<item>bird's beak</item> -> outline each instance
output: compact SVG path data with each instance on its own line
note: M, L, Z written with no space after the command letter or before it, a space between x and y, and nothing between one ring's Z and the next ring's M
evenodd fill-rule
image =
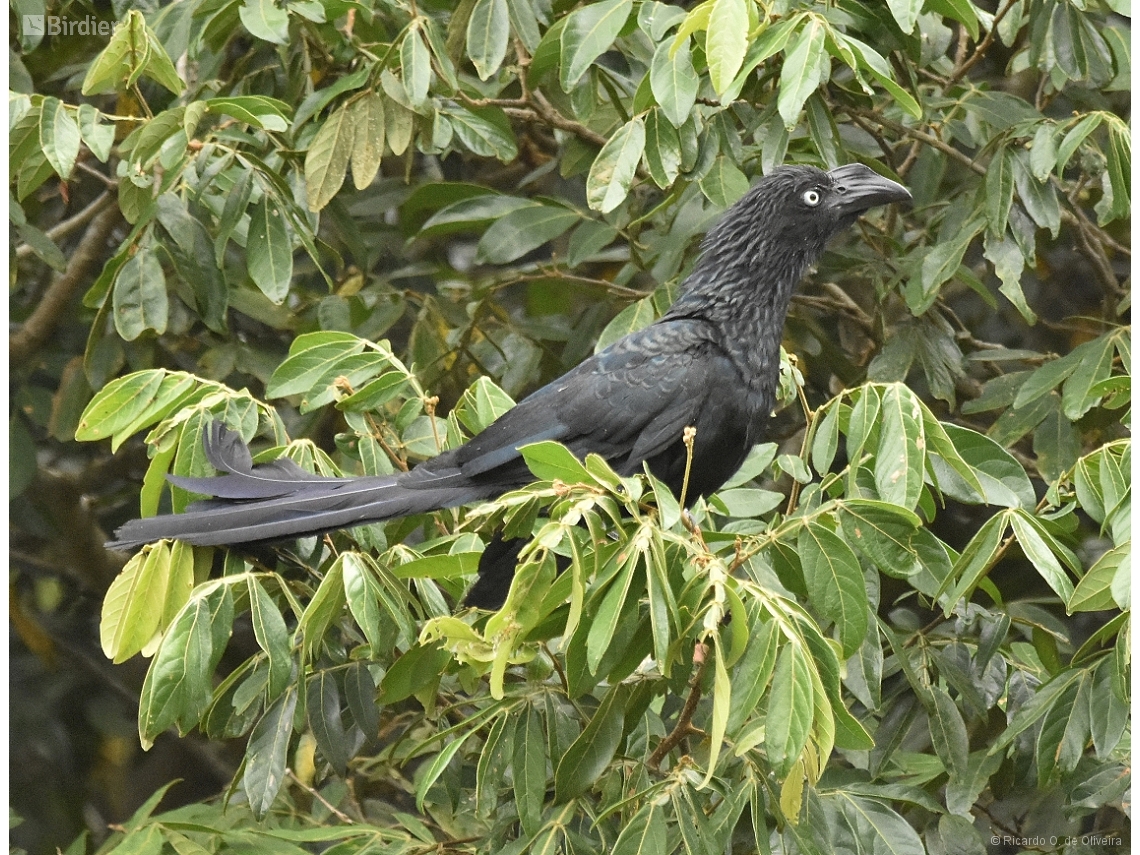
M894 202L912 201L912 195L904 186L880 175L865 165L856 163L842 166L830 170L828 174L832 181L834 205L846 216L857 215L873 207Z

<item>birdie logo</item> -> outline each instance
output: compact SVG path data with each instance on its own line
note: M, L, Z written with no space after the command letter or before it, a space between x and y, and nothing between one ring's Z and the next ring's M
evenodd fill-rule
M92 15L88 15L81 19L77 20L54 15L26 15L22 16L22 34L26 37L61 36L95 36L110 37L113 31L113 22L99 19Z

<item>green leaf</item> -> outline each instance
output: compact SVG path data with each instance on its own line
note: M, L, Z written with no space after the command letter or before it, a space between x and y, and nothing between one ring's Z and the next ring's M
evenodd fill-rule
M567 749L558 761L555 773L555 803L564 803L585 793L608 766L616 751L621 739L625 707L632 687L625 684L618 684L609 690L586 727Z
M514 32L533 57L542 37L534 7L528 0L507 0L510 22Z
M242 787L254 816L260 819L268 814L284 781L293 721L297 698L297 690L291 685L270 707L254 727L246 747L246 760L242 780Z
M268 697L273 700L287 687L292 677L292 647L288 630L279 609L257 579L251 576L248 581L251 620L258 645L266 654L269 665Z
M835 810L839 815L833 827L837 835L829 840L837 851L861 851L894 855L925 855L927 850L918 834L906 820L891 808L874 799L856 795L844 789L837 789L821 795L825 810Z
M1095 112L1078 119L1067 132L1057 148L1056 168L1058 177L1061 177L1070 159L1090 133L1100 126L1104 119L1104 113Z
M593 479L578 459L559 443L550 441L543 441L518 447L520 452L535 478L542 480L560 480L567 484L586 483L594 483Z
M666 852L666 821L664 805L657 800L652 800L646 802L623 827L615 842L611 851L612 855L649 855Z
M908 574L918 558L912 541L915 530L922 524L917 515L899 506L885 502L861 499L848 499L841 502L838 515L846 541L855 547L877 565L882 571L892 575Z
M1128 217L1131 211L1131 162L1130 129L1114 116L1108 122L1109 137L1107 151L1107 168L1108 186L1111 190L1111 194L1106 193L1096 207L1099 225L1103 225L1113 220Z
M162 368L132 373L112 381L97 393L82 413L75 437L80 441L91 441L114 436L134 421L151 406L163 383L166 373Z
M467 28L466 37L467 52L481 80L486 80L498 70L506 54L510 31L510 24L506 0L477 0L471 13Z
M481 261L493 264L504 264L515 260L559 236L581 221L581 216L572 210L556 205L534 204L510 212L495 221L479 241L476 257Z
M148 42L149 52L143 74L157 82L176 96L182 94L185 86L164 46L152 29L147 25L145 32Z
M939 293L940 286L958 273L963 258L974 238L984 228L984 221L979 217L975 216L954 233L950 239L939 242L929 249L923 259L920 280L911 283L918 286L917 290L909 286L906 293L908 305L917 314L923 313L933 304Z
M903 33L910 34L913 30L923 5L922 0L888 0L888 7Z
M467 108L456 106L443 109L441 113L449 118L455 134L467 149L478 155L486 157L495 157L505 163L512 161L518 156L517 144L509 122L501 109L497 107Z
M526 835L535 835L541 826L542 808L546 791L547 745L541 717L533 706L528 706L515 729L515 738L512 762L512 773L515 798L520 822Z
M1047 182L1056 164L1057 150L1056 143L1057 127L1051 122L1042 122L1036 130L1029 155L1029 167L1034 178L1039 182Z
M1064 602L1069 602L1074 592L1074 587L1058 560L1036 529L1030 520L1028 512L1023 509L1016 509L1010 514L1009 519L1014 533L1025 554L1045 581Z
M1017 241L1007 234L999 240L995 239L992 231L987 231L984 241L984 255L994 266L994 271L1002 283L999 289L1018 310L1028 324L1036 324L1037 316L1030 306L1022 288L1021 282L1026 262L1023 252Z
M443 671L451 660L452 653L438 644L424 646L416 646L401 655L388 670L381 681L380 703L387 705L397 703L438 682Z
M139 652L147 645L158 630L163 613L170 575L170 549L163 541L133 556L114 581L105 594L100 622L100 641L104 655L117 664L125 661Z
M1055 483L1071 469L1076 462L1081 450L1081 440L1072 423L1061 411L1060 402L1054 399L1054 405L1046 414L1034 433L1033 449L1037 457L1037 467L1042 477L1050 483Z
M947 692L936 685L930 688L929 697L925 700L930 728L931 741L938 755L952 780L961 781L967 773L969 747L967 731L962 717L956 705Z
M631 304L621 311L604 329L595 346L595 352L599 352L622 337L645 327L656 319L657 313L651 296Z
M1035 492L1023 466L1004 449L990 438L969 429L948 423L941 423L941 432L952 447L946 448L942 440L933 433L926 434L933 452L930 458L939 488L946 494L961 501L976 502L980 500L991 505L1032 508L1036 503Z
M349 160L354 148L354 135L356 130L351 111L343 106L333 113L320 128L306 153L304 170L306 185L307 203L310 210L316 212L324 208L339 190L344 180Z
M1116 607L1112 591L1112 584L1120 567L1127 569L1130 562L1131 544L1125 544L1113 548L1101 555L1078 582L1066 603L1067 613L1072 614L1077 612L1109 610Z
M797 544L810 601L819 613L834 622L838 630L844 659L853 654L858 648L866 634L870 609L862 573L857 558L845 540L825 526L812 520L801 528Z
M79 126L59 99L52 97L46 97L41 107L39 126L40 145L44 155L58 176L66 181L70 176L79 152L81 138Z
M306 682L305 705L307 720L321 753L337 775L344 777L348 760L348 748L344 726L341 716L341 698L334 671L322 670L310 676Z
M289 40L289 28L288 13L273 0L245 0L239 10L239 16L248 31L257 38L281 45L287 44Z
M138 719L140 738L145 748L149 747L158 735L176 722L183 734L195 726L209 705L211 693L211 676L224 650L224 642L232 630L233 604L228 587L220 586L199 593L182 609L163 637L144 681L140 699Z
M826 30L825 23L812 16L805 24L784 52L785 58L781 73L777 108L787 131L792 131L798 123L801 110L808 99L828 77L830 59L824 47Z
M292 247L285 218L276 199L268 194L251 210L247 242L247 264L250 277L258 288L275 304L282 304L288 295L293 272Z
M591 209L604 213L608 213L618 207L625 199L628 194L645 146L645 121L639 115L619 128L603 147L591 165L586 186L587 200Z
M138 10L132 9L127 12L126 18L118 23L107 45L90 66L81 88L82 94L91 95L109 91L122 90L135 82L145 69L151 47L144 18Z
M774 620L763 621L755 620L750 627L748 643L742 656L732 673L732 693L736 700L731 709L726 724L726 732L735 736L744 724L755 712L774 670L781 635Z
M970 0L930 0L928 5L931 10L964 24L971 38L976 42L979 37L979 21L976 12Z
M430 56L426 45L417 27L413 26L407 32L401 44L400 54L404 88L413 108L426 102L431 77L431 69Z
M739 71L748 47L749 25L748 12L744 0L714 0L707 25L705 50L708 63L709 78L715 92L719 95L723 95Z
M202 102L209 113L217 115L227 115L260 129L280 132L288 129L288 120L292 110L289 105L277 99L266 96L232 96L208 99Z
M651 178L662 189L669 188L680 173L681 161L680 138L674 126L664 118L662 108L651 108L646 117L646 134L645 159ZM570 260L571 266L575 262Z
M1026 211L1037 225L1050 231L1055 239L1059 232L1061 215L1059 203L1052 183L1048 182L1042 183L1034 178L1029 167L1027 153L1020 151L1014 160L1014 180L1018 195Z
M115 127L111 124L100 121L102 114L89 104L81 104L78 109L78 122L82 139L92 153L100 162L107 163L115 137Z
M851 50L857 58L857 70L866 70L873 76L902 109L916 119L922 119L923 109L911 94L894 81L890 68L884 57L868 45L847 35L840 36L833 31L838 43Z
M345 595L349 609L371 647L373 657L382 656L385 635L382 631L381 621L383 620L380 604L383 598L380 584L365 561L357 553L347 552L342 555L343 563Z
M882 397L880 440L876 455L875 484L881 498L906 509L914 509L922 489L926 446L920 403L908 389L900 384L891 384L886 388Z
M574 230L570 238L566 256L567 262L571 267L575 267L594 257L613 242L618 236L618 230L606 222L598 220L584 219Z
M728 157L718 156L707 173L699 179L699 186L706 197L715 205L722 208L728 208L742 197L749 189L748 180Z
M770 691L764 741L768 759L777 778L784 778L801 755L806 745L814 714L814 689L809 672L812 666L797 643L789 642L783 645L779 653Z
M665 41L658 45L654 53L650 68L650 83L653 96L669 121L676 128L680 128L690 118L699 86L699 79L692 63L689 43L686 39L675 51L671 51L669 42Z
M945 577L936 594L941 595L955 578L959 581L945 601L944 613L948 616L955 605L964 597L968 597L989 571L996 556L1000 542L1008 524L1010 511L1001 511L988 519L974 535L953 566L951 574Z
M116 329L124 340L133 341L149 329L159 334L165 333L169 316L169 303L163 270L153 250L148 246L141 249L123 265L115 279L112 295L112 304Z
M1013 198L1014 184L1014 154L1010 149L1002 147L991 159L985 177L985 209L990 231L993 235L1004 235Z
M434 759L417 782L416 808L420 811L424 811L424 802L432 786L450 763L461 747L476 731L471 729L449 742Z
M587 664L591 671L597 673L599 665L605 655L609 651L619 624L625 616L625 607L633 581L637 560L640 556L635 553L623 563L618 574L605 593L587 633Z
M283 397L304 393L321 384L330 373L336 371L339 363L348 357L363 352L365 348L365 342L353 335L344 333L313 333L300 336L293 342L289 355L274 372L267 385L266 392L267 397Z
M358 190L363 190L371 185L377 174L381 163L384 148L385 118L383 97L375 92L370 92L354 103L352 120L355 127L351 160L354 185Z
M1065 416L1072 421L1076 421L1086 414L1101 399L1101 395L1095 387L1111 375L1113 358L1115 351L1115 337L1111 335L1103 335L1074 349L1070 355L1075 355L1080 351L1080 357L1076 367L1065 382L1062 397L1062 409Z
M623 28L633 8L633 0L605 0L605 2L591 4L578 9L569 15L561 33L561 63L559 69L560 84L563 91L569 93L599 56L611 46Z
M341 616L346 600L343 578L344 558L342 554L332 565L320 583L301 616L297 627L301 635L303 659L309 663L316 659L325 642L325 636Z

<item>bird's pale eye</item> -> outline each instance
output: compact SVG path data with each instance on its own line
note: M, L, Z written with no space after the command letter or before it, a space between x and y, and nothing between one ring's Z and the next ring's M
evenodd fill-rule
M803 193L802 198L805 204L811 207L817 206L821 200L821 195L817 190L809 189Z

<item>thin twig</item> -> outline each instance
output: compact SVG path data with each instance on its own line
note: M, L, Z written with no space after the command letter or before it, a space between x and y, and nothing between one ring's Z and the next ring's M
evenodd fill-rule
M925 143L958 161L980 175L986 175L986 168L977 163L969 156L950 145L934 135L899 123L871 110L867 110L849 105L843 105L838 108L846 111L849 115L862 117L870 120L900 134Z
M76 162L75 167L80 170L87 173L104 183L108 188L118 190L118 180L108 176L88 165L81 160Z
M55 241L85 225L107 206L115 201L114 197L109 191L105 191L86 207L71 217L62 221L45 232L48 238ZM16 248L16 260L22 260L33 254L34 250L29 244L23 244Z
M965 75L986 53L994 39L999 23L1019 0L1007 0L1006 4L996 13L991 23L990 30L974 50L972 54L957 66L950 76L949 83L954 84L961 80Z
M26 360L46 341L81 287L87 283L90 268L102 259L107 239L121 219L121 212L116 204L104 209L94 217L71 257L66 269L47 289L35 309L20 329L11 336L9 345L10 361L16 363Z
M702 695L701 686L708 663L708 656L704 655L701 659L699 665L690 682L690 691L673 730L662 739L647 761L647 765L654 769L658 769L666 755L687 736L696 731L691 725L691 721Z
M353 825L357 822L343 812L336 808L315 789L299 779L292 769L287 769L286 771L289 778L297 785L303 789L319 802L342 822Z

